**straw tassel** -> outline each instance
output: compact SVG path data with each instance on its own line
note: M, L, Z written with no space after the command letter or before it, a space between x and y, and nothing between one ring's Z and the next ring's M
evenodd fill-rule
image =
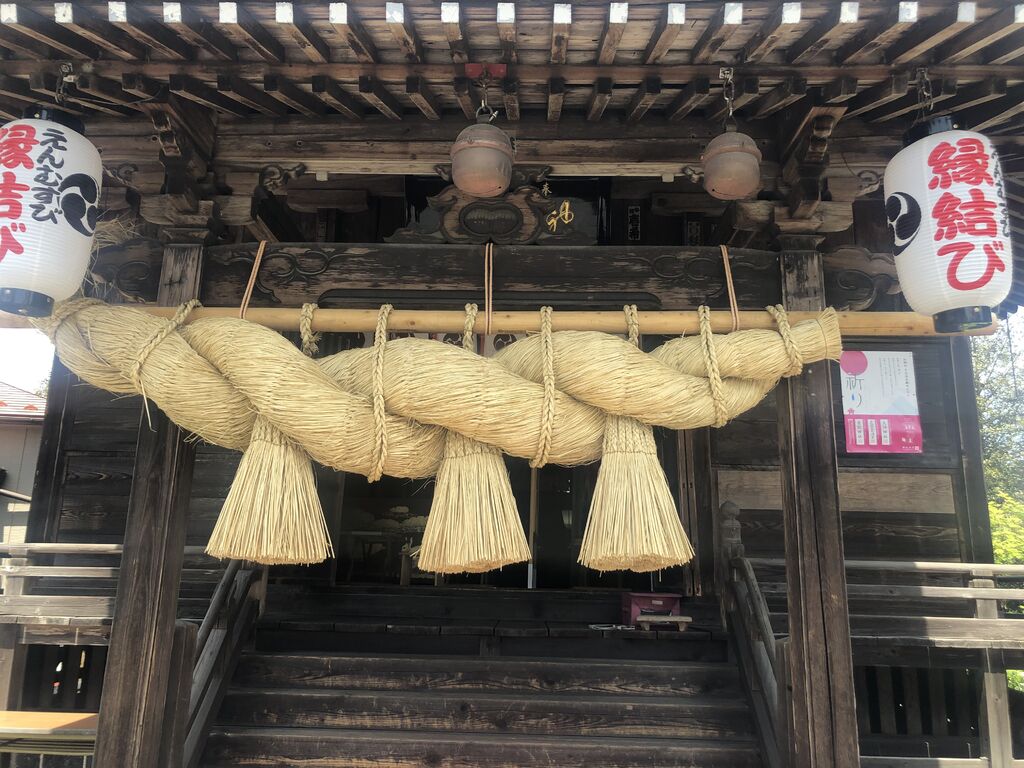
M284 435L261 415L256 417L249 446L245 451L207 547L207 553L215 557L237 559L266 564L308 564L320 562L334 555L316 487L311 461L303 449Z
M442 573L482 572L530 559L531 555L516 504L502 453L499 449L449 430L446 436L443 457L436 477L434 494L419 556L419 567L424 571ZM463 348L471 349L477 310L476 304L467 304Z

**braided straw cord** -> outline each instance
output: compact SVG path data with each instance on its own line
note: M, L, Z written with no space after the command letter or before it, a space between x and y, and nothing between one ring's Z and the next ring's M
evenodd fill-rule
M637 306L634 304L632 305L624 305L623 310L625 315L627 328L627 335L629 343L638 348L640 338Z
M700 336L702 343L702 349L715 416L712 425L716 427L723 426L729 420L729 412L726 402L722 379L717 359L717 353L713 342L710 321L710 310L705 304L698 308L700 328Z
M542 368L543 388L543 403L541 427L536 453L530 464L531 468L539 468L545 465L549 458L556 410L554 364L551 323L552 307L546 306L540 309L541 320Z
M462 339L462 345L464 349L471 352L474 351L474 332L478 310L476 303L466 303L465 308L466 316Z
M784 375L788 377L799 374L802 370L804 363L803 356L798 345L793 336L793 332L788 320L787 313L782 305L766 306L766 311L772 316L777 325L779 333L791 362L790 368Z
M384 390L384 356L387 339L387 321L393 306L388 303L380 307L374 338L374 363L372 376L374 432L376 443L376 450L373 468L367 478L369 482L376 482L383 476L388 454L388 436Z
M142 344L128 373L134 387L144 398L144 411L146 415L148 425L152 428L152 423L145 388L141 378L141 371L151 353L173 333L177 331L195 308L201 305L198 299L193 299L180 305L173 316L158 329Z
M320 333L313 332L312 327L313 317L315 312L318 307L317 303L304 303L301 308L299 330L300 328L301 349L304 354L310 357L315 357L319 350L318 344L322 337Z

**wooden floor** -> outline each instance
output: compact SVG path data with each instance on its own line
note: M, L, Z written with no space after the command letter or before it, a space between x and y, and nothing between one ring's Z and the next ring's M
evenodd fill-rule
M278 593L257 632L255 648L242 655L204 754L205 768L235 766L459 766L659 767L742 768L762 765L751 715L724 637L713 630L712 605L693 604L697 624L687 634L590 629L590 625L619 623L619 594L413 588L407 591L349 588L316 594Z

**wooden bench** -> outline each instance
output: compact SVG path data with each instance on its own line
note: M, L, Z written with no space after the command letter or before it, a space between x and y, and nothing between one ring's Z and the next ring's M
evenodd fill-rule
M693 621L692 617L687 616L665 615L639 614L636 621L638 627L643 630L650 630L652 625L661 624L674 624L679 632L684 632Z
M63 711L0 711L0 753L19 753L82 756L92 754L94 750L98 717L97 713Z

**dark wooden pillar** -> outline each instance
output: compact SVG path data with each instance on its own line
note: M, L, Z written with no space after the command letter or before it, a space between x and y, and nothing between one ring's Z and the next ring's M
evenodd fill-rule
M859 755L838 481L829 361L807 365L803 374L783 381L778 390L778 421L781 458L789 625L789 755L792 768L852 768L859 765ZM821 237L805 235L780 236L783 297L787 310L816 310L824 307L823 269L817 247Z
M175 666L173 655L178 594L182 567L195 446L151 401L148 405L151 423L142 417L117 592L98 726L95 765L123 768L152 768L166 765L167 748L165 732L175 730L176 713L167 707L181 681L170 679ZM200 244L170 245L165 248L158 302L173 306L198 294L202 249Z

